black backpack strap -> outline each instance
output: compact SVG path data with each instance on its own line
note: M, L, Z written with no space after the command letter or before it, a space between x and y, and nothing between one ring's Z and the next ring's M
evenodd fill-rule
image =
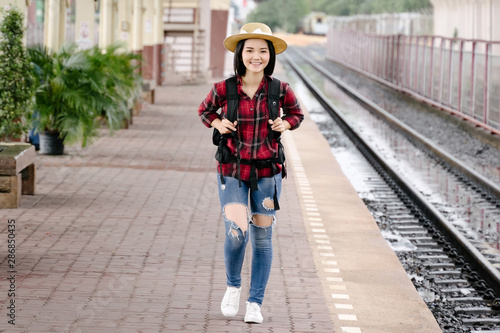
M225 80L226 84L226 89L227 97L226 95L227 104L227 108L226 119L234 123L237 119L237 115L239 103L238 89L237 84L237 79L235 75ZM237 169L238 175L239 187L241 187L240 168L240 145L238 141L238 137L236 132L232 132L231 136L236 139L237 157Z
M280 95L281 83L279 79L273 78L269 81L268 96L268 107L270 119L274 121L274 120L280 116L280 106L279 99ZM271 131L271 126L269 123L268 127L269 139L270 143L274 138L278 144L278 152L282 147L280 140L281 132ZM280 208L277 196L277 185L275 180L275 192L273 196L274 206L275 211L280 210ZM286 174L284 162L284 156L283 161L279 161L280 164L282 164L282 176L283 178ZM276 167L274 164L272 165L273 171L274 176L277 172ZM275 162L280 159L276 156L272 161Z
M279 109L280 109L279 105L280 85L281 87L280 80L274 78L270 81L269 85L268 94L268 106L270 114L270 119L274 120L279 117Z
M274 120L280 116L280 102L279 104L280 89L281 85L279 80L275 78L271 78L273 79L269 82L268 97L268 107L270 115L270 119L274 121ZM269 124L270 139L275 138L273 139L278 139L282 133L279 132L271 131L271 126Z
M212 141L214 145L218 146L217 153L216 151L215 157L219 164L220 168L219 170L221 183L225 184L224 178L222 172L222 164L230 162L231 156L229 149L227 147L227 139L231 137L237 138L236 133L227 134L221 135L219 131L214 128L212 137ZM226 88L226 101L227 103L226 118L232 122L233 122L237 119L238 103L239 101L237 83L237 78L233 76L225 80ZM237 154L239 157L239 145L237 145ZM239 158L237 161L239 171Z
M225 80L226 88L226 95L227 105L226 118L232 122L233 122L237 119L238 101L239 103L238 97L237 78L233 76ZM221 135L217 129L214 128L212 137L212 141L214 145L218 146L222 143L225 144L224 140L232 136L231 134Z
M237 114L239 98L238 94L237 81L237 77L233 76L225 80L226 84L227 98L227 112L226 117L229 121L233 122L237 120Z

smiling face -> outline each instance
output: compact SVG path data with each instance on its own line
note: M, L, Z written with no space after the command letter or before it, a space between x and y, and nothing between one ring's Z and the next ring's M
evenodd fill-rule
M249 39L245 41L245 43L242 52L242 59L244 64L248 71L252 73L257 74L264 71L269 62L270 57L270 53L268 45L266 41L262 39Z

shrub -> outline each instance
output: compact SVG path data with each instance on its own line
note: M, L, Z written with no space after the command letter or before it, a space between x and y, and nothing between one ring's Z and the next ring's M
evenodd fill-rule
M34 88L34 79L32 73L33 69L27 55L26 50L23 44L24 27L23 26L24 16L16 7L8 7L5 9L0 9L0 12L3 16L0 22L0 131L0 140L6 140L17 139L27 132L28 128L25 118L26 113L31 110L33 104Z

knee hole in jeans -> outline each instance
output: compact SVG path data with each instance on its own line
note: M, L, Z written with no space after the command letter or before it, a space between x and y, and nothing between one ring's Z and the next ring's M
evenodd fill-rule
M264 227L262 228L270 227L273 223L275 219L275 217L271 215L257 214L253 214L252 219L252 224L258 227Z
M274 203L273 199L267 197L263 200L262 204L264 208L268 211L270 211L274 210Z
M246 232L248 227L248 219L247 206L243 204L237 203L227 204L224 208L224 215L227 220L233 222L241 231L244 236ZM233 226L232 232L235 237L238 237L237 231Z

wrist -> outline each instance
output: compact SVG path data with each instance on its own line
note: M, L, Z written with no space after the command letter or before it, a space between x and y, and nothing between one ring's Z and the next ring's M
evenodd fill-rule
M290 124L287 120L283 120L283 125L284 123L285 130L289 130L291 129L291 125Z
M221 120L217 118L217 119L214 120L211 124L212 127L220 131L220 127L219 129L221 122Z

